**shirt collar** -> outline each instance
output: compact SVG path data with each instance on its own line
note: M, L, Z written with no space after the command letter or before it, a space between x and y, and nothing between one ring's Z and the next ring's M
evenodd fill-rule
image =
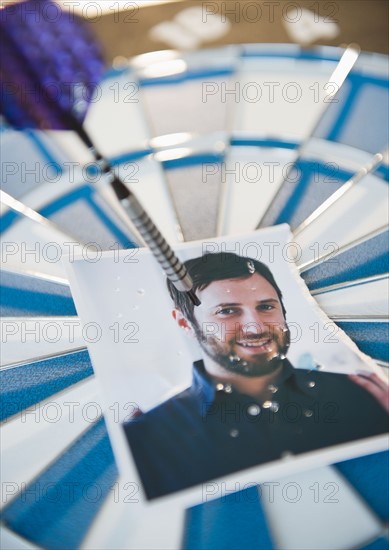
M213 402L215 398L216 390L216 384L207 373L205 369L203 361L200 360L193 363L193 376L192 389L195 393L201 400L200 406L203 407L204 403L210 406Z
M204 407L207 411L215 400L218 391L217 384L208 374L205 369L203 361L200 360L193 363L193 380L191 390L199 401L200 413L204 414ZM275 384L295 384L298 389L308 396L312 396L312 389L310 386L311 379L313 379L316 387L316 372L294 368L286 358L284 361L284 367L280 376ZM224 393L232 393L235 395L240 395L236 390L230 391L231 386L228 384L224 384Z

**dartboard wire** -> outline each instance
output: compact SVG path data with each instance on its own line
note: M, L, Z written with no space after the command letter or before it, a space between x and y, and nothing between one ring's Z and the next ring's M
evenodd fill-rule
M372 315L364 315L351 316L353 315L346 316L342 316L336 315L338 316L334 316L330 317L333 319L336 318L337 322L349 322L350 317L351 318L357 322L375 323L377 319L377 316ZM386 316L378 316L379 317L378 322L383 324L388 322L389 318Z
M310 269L330 259L334 258L347 251L377 236L382 234L389 229L386 224L377 229L367 234L362 237L348 243L340 247L336 250L328 253L317 256L317 257L302 264L297 265L297 268L301 274Z
M348 314L342 313L344 314L337 314L329 315L327 314L330 319L337 322L346 321L344 322L357 321L362 321L366 320L368 322L372 322L376 321L383 322L388 322L389 320L388 315L374 314L369 315L365 313L361 314Z
M316 292L313 296L321 309L331 318L335 318L340 316L351 317L355 317L364 316L374 318L388 318L388 301L387 297L388 287L388 273L383 275L368 277L358 282L352 281L328 287L322 292Z
M389 275L388 273L385 273L353 280L335 284L315 289L310 292L313 297L319 294L323 294L340 290L354 287L355 286L361 286L365 284L368 284L383 280L388 279Z
M0 323L4 347L1 354L1 364L0 371L20 366L26 363L39 361L46 356L50 358L71 353L75 350L87 348L82 333L83 326L78 316L41 316L37 317L21 316L1 317ZM54 337L49 334L50 328L55 329L56 333ZM27 344L29 356L27 355L22 343Z
M77 237L73 236L64 230L54 222L40 214L32 208L28 206L21 201L16 199L2 190L0 190L0 202L17 213L22 215L24 218L29 219L51 231L58 233L69 239L73 239L74 242L80 245L85 245L85 243Z
M9 273L9 274L32 279L41 280L42 282L46 282L55 284L70 288L70 285L68 279L60 277L37 271L33 271L29 269L22 269L21 267L12 265L2 264L1 269L3 273Z
M354 66L358 58L361 50L358 44L349 44L338 62L336 67L329 78L323 89L327 89L329 85L332 85L332 90L327 97L328 103L315 122L312 129L309 134L299 146L296 153L296 157L293 163L287 171L271 202L267 207L257 227L257 229L266 225L266 218L274 202L276 201L289 178L291 172L296 164L303 155L306 147L310 140L315 134L335 99L338 95L343 85Z
M81 352L88 351L87 346L77 346L79 347L65 349L62 351L58 351L54 353L50 354L46 354L37 356L32 356L24 360L20 360L8 363L2 364L0 367L0 372L26 366L35 364L36 363L48 360L75 354ZM34 320L34 318L31 319Z
M293 231L294 238L307 228L311 224L315 221L353 187L363 180L367 175L373 173L381 164L389 162L388 161L389 150L387 146L384 150L375 154L371 162L363 166L345 183L327 199Z

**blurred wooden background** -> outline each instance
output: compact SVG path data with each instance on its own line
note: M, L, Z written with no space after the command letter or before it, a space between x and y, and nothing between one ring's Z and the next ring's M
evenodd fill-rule
M210 47L233 43L255 43L259 42L284 43L293 42L287 32L283 23L283 13L287 14L296 6L313 11L322 17L334 20L340 28L340 32L336 38L327 38L323 36L314 41L313 44L324 44L336 46L354 42L360 45L362 50L385 53L389 53L388 23L389 19L389 2L385 0L342 0L330 1L298 0L294 2L287 0L268 1L264 0L216 0L204 2L185 0L166 4L154 5L139 8L136 2L122 2L131 8L127 11L116 11L88 21L101 42L107 62L111 63L116 56L131 56L150 51L172 48L164 42L152 40L149 35L150 28L163 21L170 21L178 13L188 7L201 6L203 10L213 11L222 14L228 18L231 24L229 31L221 38L203 43L201 47Z

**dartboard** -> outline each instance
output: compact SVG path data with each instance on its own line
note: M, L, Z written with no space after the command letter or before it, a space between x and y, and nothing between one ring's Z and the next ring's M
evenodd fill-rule
M301 48L295 45L265 44L223 47L184 54L172 50L141 55L106 72L91 101L85 124L95 143L139 198L170 244L238 233L288 222L300 249L297 265L312 295L332 320L387 373L387 299L388 243L387 222L388 66L386 55L362 53L335 97L329 81L345 50L331 47ZM4 121L1 131L4 194L1 207L2 291L2 496L4 548L151 548L152 532L159 534L159 548L386 548L383 526L388 519L388 453L376 452L276 481L285 498L266 506L255 486L174 514L167 506L165 516L139 517L131 504L131 489L120 479L105 425L100 393L61 258L79 246L91 262L104 250L134 249L137 243L113 197L99 185L99 171L73 132L28 130L18 132ZM297 506L296 483L305 494Z

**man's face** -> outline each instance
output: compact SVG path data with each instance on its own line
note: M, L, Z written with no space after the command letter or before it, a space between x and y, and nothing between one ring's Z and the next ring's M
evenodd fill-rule
M257 273L244 278L214 281L202 291L196 291L202 303L196 308L194 313L197 324L194 328L201 347L208 356L226 370L247 376L259 376L271 373L280 365L280 360L284 358L289 344L289 332L286 325L281 304L276 291L270 283Z

